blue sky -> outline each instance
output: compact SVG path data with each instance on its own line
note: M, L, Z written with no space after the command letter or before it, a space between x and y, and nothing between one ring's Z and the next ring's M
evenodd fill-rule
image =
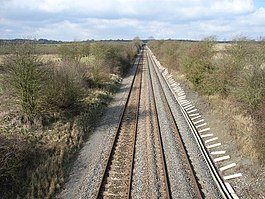
M244 36L254 39L265 36L265 0L92 0L0 0L0 38L4 39L19 38L43 38L67 41L74 40L101 39L131 39L137 36L144 39L152 36L157 39L202 39L209 36L215 36L220 40L229 40L239 36Z
M265 8L265 0L255 0L253 1L256 8L262 7Z

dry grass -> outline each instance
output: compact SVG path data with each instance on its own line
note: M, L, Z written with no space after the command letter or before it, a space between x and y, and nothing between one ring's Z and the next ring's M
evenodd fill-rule
M40 59L45 62L60 62L61 60L60 55L56 54L42 54L41 56L40 54Z
M47 157L43 164L40 164L31 175L31 193L27 196L32 199L37 198L51 198L54 193L60 186L64 181L64 166L65 168L64 162L71 157L80 146L82 142L83 132L78 129L76 122L72 123L68 123L56 127L51 131L46 131L41 134L42 138L43 146L45 146L47 152L52 151L52 155Z
M10 111L3 115L1 119L0 126L0 178L1 190L3 194L1 198L6 199L19 197L22 198L29 198L33 199L40 198L51 198L64 181L66 175L65 171L67 164L80 147L83 141L89 134L99 120L106 106L111 98L111 93L103 90L96 90L83 100L82 106L73 107L73 113L69 112L65 113L65 117L55 122L50 126L43 129L34 130L28 130L23 126L19 125L19 121L14 121L11 116L17 110ZM13 122L14 126L10 126L10 118ZM2 106L2 111L6 108Z
M232 120L231 134L239 144L242 153L247 155L253 159L259 160L261 164L265 164L265 137L264 133L265 129L265 106L264 102L265 98L265 72L264 68L265 58L265 41L255 42L244 39L236 39L234 43L226 44L219 44L213 41L205 40L197 43L193 43L170 41L154 41L150 42L150 47L163 64L171 70L184 74L184 78L188 79L191 84L190 86L202 95L214 98L218 95L217 110L219 105L227 111L227 116Z
M253 134L256 130L255 128L255 124L253 120L250 116L246 116L238 106L229 99L225 99L217 95L214 95L209 97L210 102L213 109L214 110L222 114L228 123L228 125L231 129L230 133L237 143L237 147L241 150L244 155L251 157L251 159L256 160L258 159L258 152L256 146L255 148L255 143Z
M85 61L77 63L73 60L65 59L63 62L60 55L49 52L49 46L41 46L40 50L41 54L32 53L35 57L37 55L41 62L45 64L48 63L44 69L48 69L46 78L42 79L41 84L49 89L43 91L44 97L42 102L46 102L47 106L42 106L39 113L39 117L34 119L39 120L38 125L29 125L23 121L22 109L17 102L15 97L11 98L7 88L0 96L0 183L1 199L18 198L30 198L34 199L43 198L47 199L52 198L56 190L59 189L65 178L67 165L72 157L75 155L84 139L86 139L91 131L100 119L104 109L107 105L111 98L112 93L118 88L121 79L120 75L130 67L130 63L136 53L135 48L131 48L133 44L129 43L117 44L114 43L110 44L101 44L97 53L105 56L97 58L101 64L99 73L93 73L92 69L94 62L87 66ZM97 82L92 77L96 75L100 76L102 75ZM59 47L53 47L52 52L57 52ZM102 71L120 72L116 74L107 73ZM113 59L109 62L109 58ZM9 77L5 74L5 78ZM47 103L52 101L55 103Z
M4 55L0 55L0 65L4 63L3 62Z

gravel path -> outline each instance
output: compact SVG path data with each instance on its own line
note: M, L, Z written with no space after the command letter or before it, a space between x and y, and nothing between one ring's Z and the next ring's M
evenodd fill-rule
M120 88L118 92L114 97L111 104L108 107L98 127L91 135L86 143L85 142L82 149L81 149L70 173L69 180L70 181L66 182L63 188L56 198L68 199L81 198L92 198L91 194L95 188L100 179L100 176L103 171L102 166L105 160L114 136L114 134L119 122L119 119L126 101L136 68L136 65L134 65L123 80Z

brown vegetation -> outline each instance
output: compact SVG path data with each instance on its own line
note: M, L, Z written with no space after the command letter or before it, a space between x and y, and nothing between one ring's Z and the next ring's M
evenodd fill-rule
M265 41L256 42L247 40L246 38L241 38L237 39L231 43L222 46L226 46L220 50L216 47L217 43L211 38L198 42L157 41L152 41L147 44L162 63L171 70L177 71L185 75L186 79L191 82L196 91L203 95L209 96L209 99L219 99L219 105L227 107L227 102L238 108L234 110L227 110L226 113L230 118L232 129L231 133L237 141L243 153L263 163L265 159L265 102L265 45Z
M62 44L52 48L51 52L60 55L61 61L57 62L42 60L40 52L48 53L48 44L43 49L41 45L24 43L5 47L9 49L5 54L0 82L0 99L1 103L0 108L1 112L0 117L0 192L1 198L51 198L64 181L66 175L65 170L69 161L80 147L100 118L104 109L110 100L113 92L118 88L121 77L129 68L137 52L137 48L134 42L120 43L84 43Z

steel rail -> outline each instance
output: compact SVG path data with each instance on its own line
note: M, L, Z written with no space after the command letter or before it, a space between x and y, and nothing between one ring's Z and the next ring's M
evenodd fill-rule
M202 139L201 139L197 130L191 119L179 101L176 95L173 90L170 86L165 77L162 76L167 86L170 90L176 100L176 101L179 106L183 116L187 123L190 128L194 138L204 159L209 170L213 179L216 184L217 188L218 188L220 193L223 197L224 198L233 199L233 197L226 186L220 174L216 168L204 144L203 143ZM152 51L147 47L150 52ZM156 62L155 65L157 66Z
M148 56L151 64L149 65L152 65L154 70L154 74L155 74L158 80L160 89L166 106L166 108L168 111L168 112L173 124L174 124L173 127L175 130L175 135L176 135L178 140L179 140L180 149L184 158L184 162L186 163L187 168L189 171L191 182L192 180L193 187L195 190L196 198L201 199L203 198L203 194L197 181L196 175L191 162L187 151L184 145L184 142L182 138L178 129L178 125L177 124L170 106L168 101L164 90L160 81L157 73L154 67L155 65L154 60L153 62L152 57Z
M136 77L139 71L139 66L142 59L143 54L143 50L141 50L138 60L137 59L137 57L134 63L135 66L136 62L138 61L136 70L134 74L134 75L126 101L119 119L119 124L116 130L115 136L113 142L112 141L112 146L108 154L108 159L106 164L104 170L100 183L97 189L96 196L97 199L101 198L100 195L101 192L103 187L104 181L108 172L108 168L111 162L112 158L111 158L115 150L115 145L118 139L118 136L122 126L122 122L124 118L125 112L128 106L129 101L131 96L132 90L133 89ZM138 121L139 104L138 102L137 115L137 119ZM131 177L130 176L129 189L130 189L132 181ZM129 190L128 195L129 198L131 196L129 196L131 192ZM131 176L133 171L131 169L130 173ZM133 163L130 168L133 169ZM133 152L133 158L134 156L134 150ZM134 142L136 139L137 138L134 138ZM135 147L135 142L134 144L134 149ZM137 129L137 125L136 123L136 127ZM135 135L136 137L136 133L135 131Z
M168 199L171 199L172 197L171 191L169 178L167 169L167 165L166 163L164 149L162 140L161 129L159 124L159 120L157 110L156 102L153 88L153 84L151 76L150 66L149 65L147 52L146 54L147 63L149 74L149 79L151 87L151 93L153 101L155 114L158 132L159 141L161 157L162 164L165 181L166 194Z
M138 127L138 123L140 103L141 94L142 80L142 67L139 68L138 69L140 73L140 80L139 91L138 98L137 111L135 121L136 119L134 136L133 151L131 165L130 173L130 177L128 191L128 197L126 198L130 199L131 195L131 191L133 175L134 163L135 155L135 151L137 135ZM140 63L141 59L142 60L142 64L143 66L143 61L144 47L143 49L143 53L138 64L138 68L139 67Z

